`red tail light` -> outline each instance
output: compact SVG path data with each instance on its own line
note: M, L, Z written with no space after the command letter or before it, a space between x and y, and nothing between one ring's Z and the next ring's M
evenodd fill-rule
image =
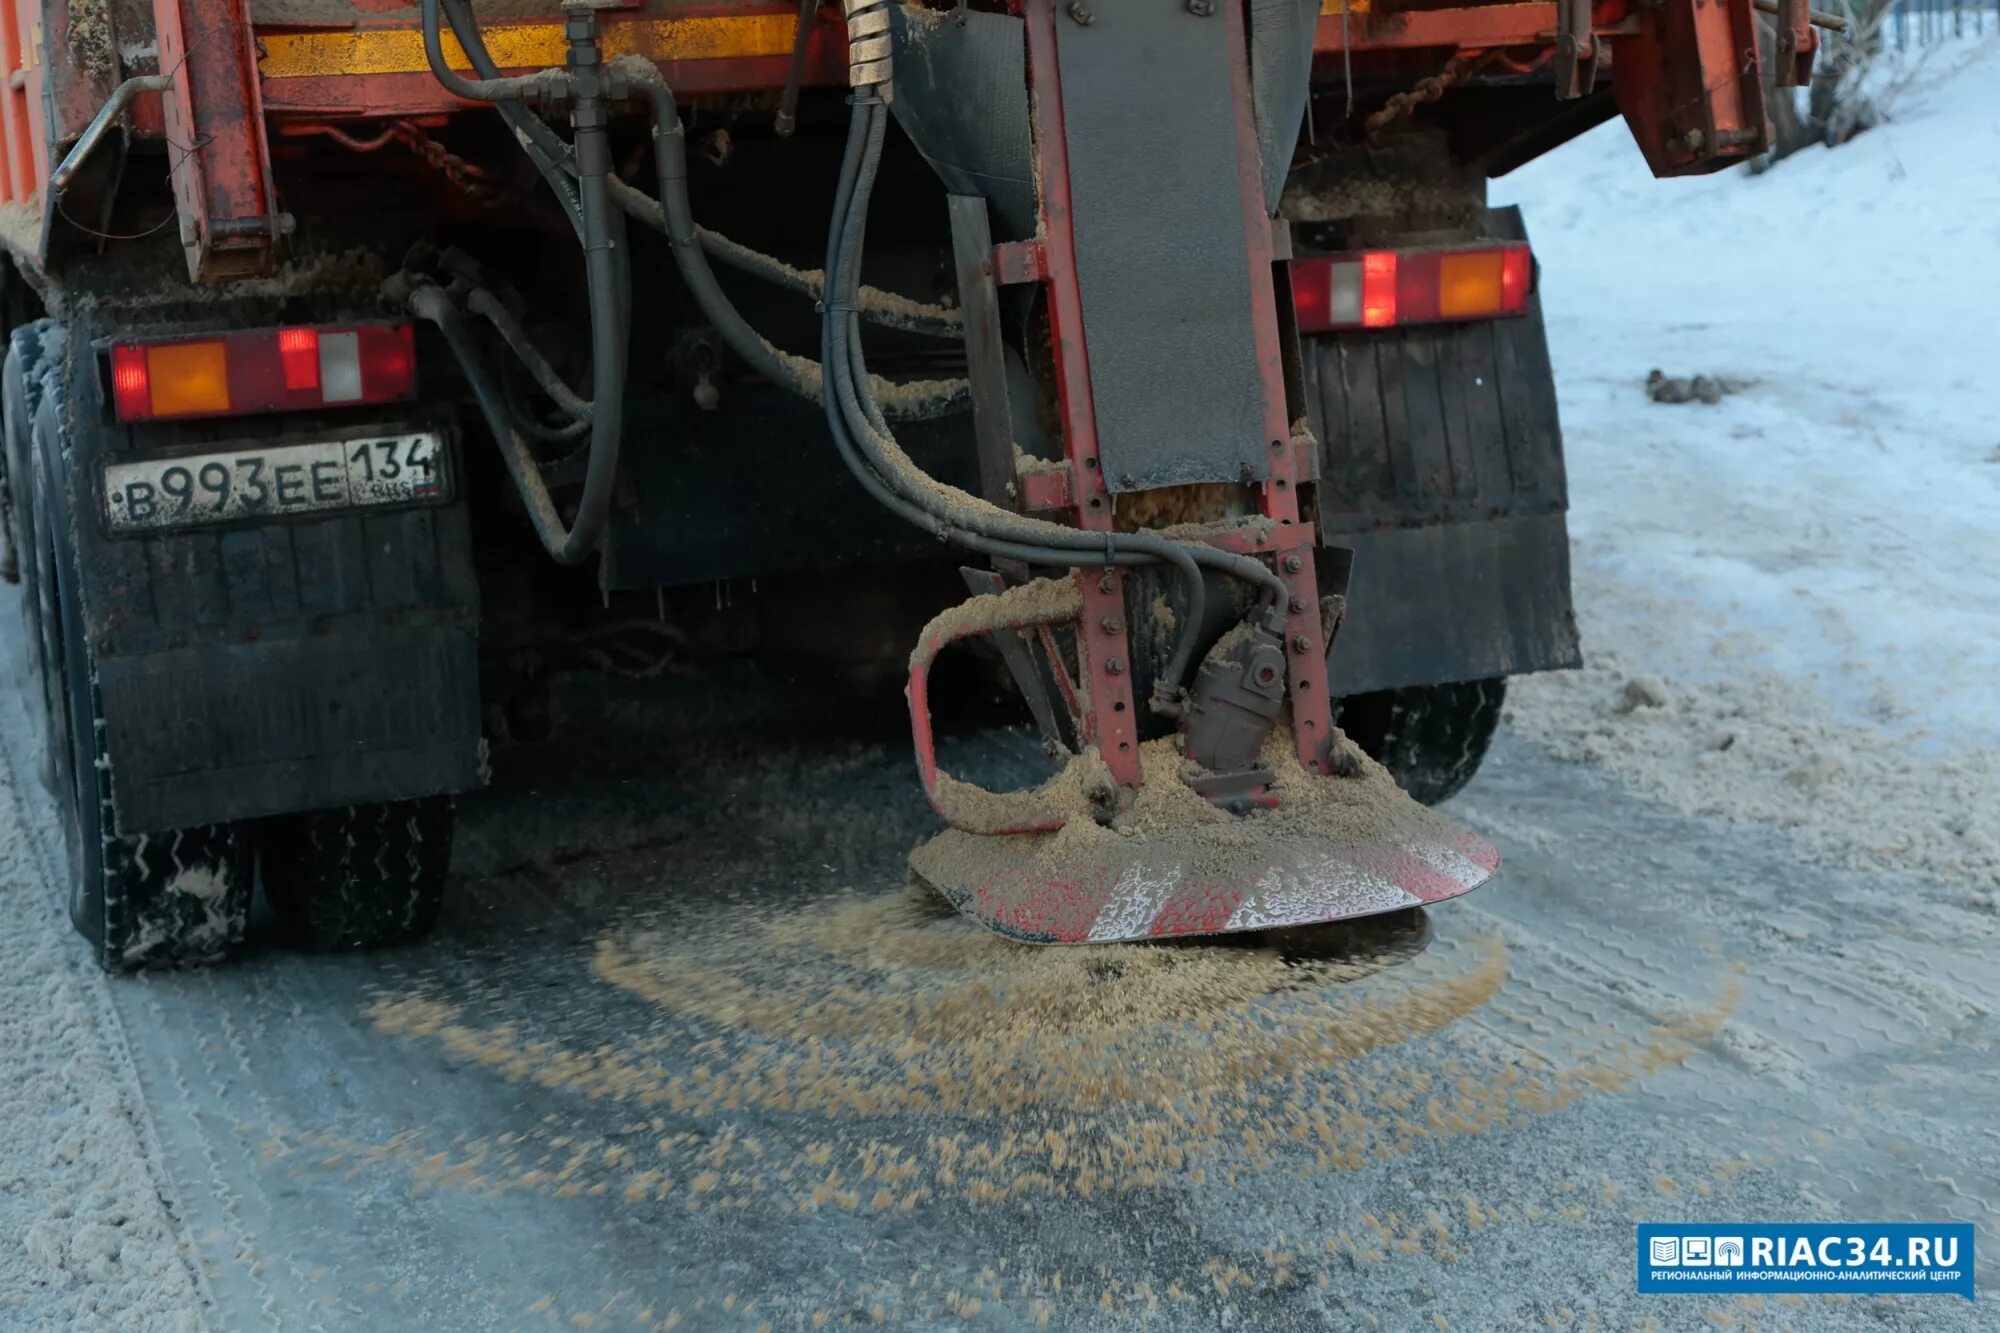
M120 418L128 420L148 415L151 406L148 369L144 349L134 346L119 346L112 349L112 370L115 407Z
M1397 323L1399 256L1393 252L1377 252L1364 256L1361 263L1362 290L1361 311L1361 325L1372 328L1390 327Z
M1527 244L1506 244L1425 249L1372 251L1353 255L1297 259L1290 264L1294 304L1299 330L1307 333L1356 328L1378 328L1520 316L1527 311L1532 284L1533 260Z
M113 403L120 421L181 419L398 401L415 394L414 330L407 323L352 326L297 327L115 344L109 354Z
M320 385L318 332L309 328L291 328L280 331L276 338L282 367L284 388L288 392L317 391Z

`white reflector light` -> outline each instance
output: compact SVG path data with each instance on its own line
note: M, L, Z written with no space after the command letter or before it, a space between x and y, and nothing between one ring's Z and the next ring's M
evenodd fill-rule
M1363 320L1364 296L1363 266L1360 261L1348 262L1335 262L1330 265L1329 321L1335 326L1360 325Z
M363 398L363 389L358 335L353 332L324 333L318 338L321 393L325 403L357 402Z

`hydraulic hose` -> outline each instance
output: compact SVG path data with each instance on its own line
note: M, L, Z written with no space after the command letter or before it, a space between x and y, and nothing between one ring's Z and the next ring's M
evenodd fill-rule
M560 200L580 233L580 209L569 177L576 168L570 148L553 129L517 101L505 100L495 106ZM704 252L719 262L816 300L822 295L823 275L798 269L716 233L697 227L695 236ZM863 314L872 322L916 334L951 339L962 337L962 318L956 312L912 302L872 288L863 288ZM500 73L464 0L442 0L444 16L479 77L490 82L500 80ZM613 199L625 213L671 238L665 208L656 200L614 176L610 182ZM657 70L648 62L636 62L656 78ZM946 408L959 407L959 401L949 401ZM625 66L628 74L638 66Z
M734 352L766 378L806 397L818 397L820 386L804 358L788 357L751 328L723 293L698 241L686 190L687 159L684 130L669 86L651 61L636 57L623 57L613 67L652 102L653 136L664 227L677 268L700 308Z
M1084 554L1109 564L1170 563L1178 569L1186 589L1189 611L1163 679L1170 693L1184 677L1205 612L1206 588L1192 551L1164 538L1091 532L1028 518L941 485L920 470L898 446L868 385L858 326L849 302L863 246L869 198L888 120L878 105L856 105L836 206L841 212L829 264L834 296L827 303L830 395L839 397L844 424L869 469L905 502L930 518L928 525L945 538L970 546L958 534L1002 542L1031 554L1022 558L1043 565L1074 566Z
M511 419L518 429L535 439L556 446L573 445L590 430L590 421L570 419L559 426L547 425L538 420L530 408L523 404L517 394L517 381L503 362L500 372L502 396L509 410ZM538 464L545 472L549 465L545 459Z
M858 293L859 317L881 327L954 341L963 337L963 317L958 311L939 306L921 304L863 284ZM701 245L712 259L817 301L824 298L825 276L822 271L801 270L705 228L697 228Z
M570 158L569 148L556 133L517 100L504 99L494 105L558 199L582 241L581 203L576 187L562 164ZM443 0L444 16L477 75L490 83L500 81L500 72L488 50L478 24L463 0ZM430 51L429 34L434 22L426 13L425 22L427 57ZM431 62L434 73L443 62L439 59Z
M496 103L544 97L565 91L570 86L567 71L550 69L523 76L468 79L451 68L444 57L441 38L439 0L422 0L420 15L425 53L431 72L449 93L469 101Z
M1267 599L1289 594L1280 576L1258 561L1198 543L1183 543L1148 532L1115 534L1085 531L1019 515L938 485L911 462L888 431L865 369L852 296L864 234L867 207L887 121L879 103L869 99L855 105L829 242L829 285L833 296L826 303L825 374L831 381L828 398L840 401L835 436L853 449L842 456L874 476L860 478L872 494L885 487L898 497L897 513L913 509L924 516L924 525L959 544L983 549L985 539L1034 553L1024 558L1043 565L1170 563L1179 570L1187 588L1189 614L1163 678L1170 693L1185 678L1206 603L1202 567L1263 586Z
M588 409L590 430L584 482L573 521L565 528L502 393L495 390L457 308L440 288L424 284L409 295L411 309L439 326L461 364L541 540L558 563L579 564L597 547L608 519L619 459L628 340L629 272L624 259L624 213L611 205L607 89L593 13L574 14L568 19L569 67L515 78L466 79L448 66L441 51L440 0L422 0L423 41L432 72L448 91L465 98L515 106L529 122L520 99L571 93L577 211L573 219L582 243L589 303L592 359L592 396L586 406L551 371L545 384L564 389L559 404ZM474 29L471 42L456 32L475 64L492 65ZM539 379L546 364L538 355L522 358ZM509 330L497 319L494 324L506 338ZM566 183L557 193L567 202Z
M515 100L502 100L495 106L575 220L581 214L569 176L576 168L570 148L553 129ZM822 294L823 275L798 269L716 233L696 227L697 242L712 259L817 300ZM955 311L908 301L885 292L863 287L863 316L881 325L923 335L954 339L962 336L962 319ZM490 83L501 79L499 68L492 58L477 23L462 0L442 0L444 16L477 74ZM613 199L623 211L655 230L670 235L666 212L661 203L614 176L611 181ZM639 62L656 75L658 71L648 62Z
M483 287L474 287L467 293L465 303L468 310L483 317L492 325L530 373L539 388L573 421L588 422L592 415L592 404L578 397L531 341L518 319L492 291Z
M580 522L566 528L538 468L532 451L515 427L503 397L480 358L478 345L467 325L466 318L442 288L427 282L415 286L406 299L409 310L438 327L459 363L539 538L552 555L562 563L578 563L591 548L579 542Z

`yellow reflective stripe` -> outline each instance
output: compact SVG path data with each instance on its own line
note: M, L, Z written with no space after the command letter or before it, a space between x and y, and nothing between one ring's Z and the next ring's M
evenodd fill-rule
M614 22L605 24L604 46L608 55L638 54L660 61L789 55L796 19L789 13L765 13ZM266 78L422 73L429 69L420 32L412 29L364 29L335 32L258 31L260 73ZM563 65L566 51L561 24L489 24L484 34L488 49L501 69L536 69ZM471 66L456 41L447 33L442 40L448 64L466 71Z

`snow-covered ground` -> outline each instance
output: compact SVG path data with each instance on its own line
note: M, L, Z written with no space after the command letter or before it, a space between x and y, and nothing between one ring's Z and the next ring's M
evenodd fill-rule
M1655 182L1616 121L1494 184L1495 200L1522 204L1544 266L1544 297L1567 439L1579 612L1591 665L1582 673L1522 682L1514 693L1516 727L1683 809L1787 826L1809 854L1848 863L1913 869L1989 903L2000 873L2000 376L2000 38L1942 47L1901 79L1891 123L1837 150L1809 149L1768 172ZM1717 406L1653 404L1642 383L1653 367L1678 376L1704 372L1755 382Z
M146 1330L150 1333L193 1333L206 1326L199 1268L189 1257L158 1168L158 1153L104 982L74 942L46 880L13 779L0 762L0 936L5 942L0 971L0 1329Z

